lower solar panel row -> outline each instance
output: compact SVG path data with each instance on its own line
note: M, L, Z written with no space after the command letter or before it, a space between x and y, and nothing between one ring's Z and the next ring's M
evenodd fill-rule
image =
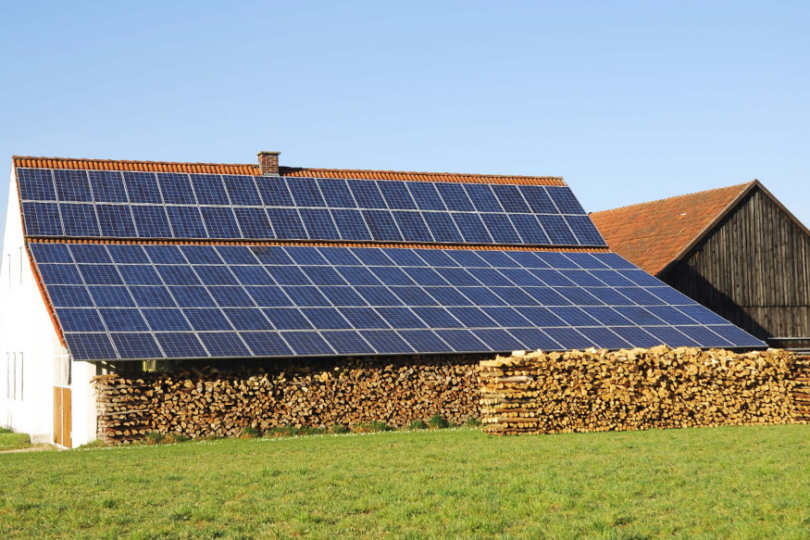
M604 241L588 215L567 216L538 214L474 213L426 211L345 210L279 208L211 207L59 203L23 202L23 211L26 234L30 236L55 237L99 237L110 238L175 239L329 240L436 243L451 244L466 243L479 244L528 245L605 246Z
M588 327L724 325L729 323L701 306L595 307L580 308L573 306L552 308L538 307L515 308L511 307L395 307L355 307L345 308L323 307L301 308L277 307L260 309L256 308L188 308L184 309L162 308L55 308L64 332L223 331L310 330L392 329L514 328L555 327Z
M219 358L272 357L338 355L476 353L504 352L522 349L567 350L593 347L611 349L654 346L659 345L717 348L740 346L761 347L761 343L733 325L714 326L581 328L543 328L460 330L404 330L285 332L111 333L65 333L66 341L75 360Z

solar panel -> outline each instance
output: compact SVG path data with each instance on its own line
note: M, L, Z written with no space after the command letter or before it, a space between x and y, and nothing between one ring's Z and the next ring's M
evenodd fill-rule
M29 169L21 168L17 173L29 236L139 238L341 240L392 242L419 242L536 245L605 246L603 240L568 188L549 186L521 186L500 184L322 179L302 177L263 177L199 174Z

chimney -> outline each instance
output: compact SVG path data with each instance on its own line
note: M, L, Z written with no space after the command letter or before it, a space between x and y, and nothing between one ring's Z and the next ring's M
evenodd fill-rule
M273 151L264 151L258 153L259 166L263 176L279 176L279 164L278 157L281 152Z

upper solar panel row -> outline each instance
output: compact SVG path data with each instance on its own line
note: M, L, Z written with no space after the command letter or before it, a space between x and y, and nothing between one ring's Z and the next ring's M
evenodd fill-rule
M35 169L17 169L27 236L61 237L326 240L517 245L602 246L606 244L568 187L432 182L412 182L187 174Z

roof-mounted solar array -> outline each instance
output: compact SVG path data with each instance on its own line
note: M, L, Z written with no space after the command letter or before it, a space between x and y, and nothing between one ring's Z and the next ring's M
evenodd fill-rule
M660 345L739 348L764 347L763 343L604 248L605 243L569 188L563 186L262 176L130 172L18 168L17 176L28 248L73 358L80 360L136 360L399 354L488 353L522 349L566 350L598 347L611 349Z
M113 239L203 239L298 240L498 245L573 246L605 246L604 240L567 186L515 185L445 182L411 182L268 176L241 176L165 173L34 169L20 168L17 172L28 237L108 238Z

